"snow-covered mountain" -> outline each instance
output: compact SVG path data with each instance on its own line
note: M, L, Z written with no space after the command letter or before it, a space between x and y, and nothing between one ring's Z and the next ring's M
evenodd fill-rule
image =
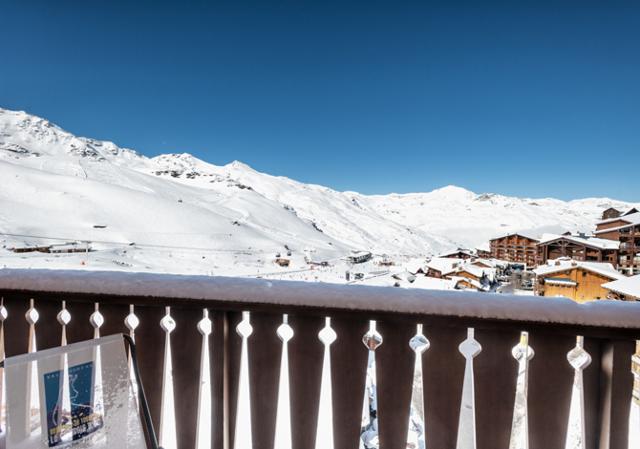
M426 193L378 195L373 196L350 192L339 192L323 186L307 184L258 172L238 161L218 167L186 154L168 154L150 158L108 142L74 136L46 120L25 113L0 109L0 242L30 242L34 236L90 241L104 244L133 242L162 250L183 248L223 253L266 254L289 250L315 258L329 259L343 257L354 249L399 255L428 255L459 246L475 246L494 236L513 231L554 232L565 230L591 230L602 209L610 206L631 207L626 203L604 198L576 200L568 202L552 199L524 199L491 194L477 194L458 187L449 186Z

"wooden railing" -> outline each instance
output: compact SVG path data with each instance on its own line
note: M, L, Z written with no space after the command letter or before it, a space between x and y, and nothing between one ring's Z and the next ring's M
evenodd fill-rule
M640 431L640 420L629 425L634 383L632 363L636 340L640 339L640 304L604 300L581 305L564 298L548 298L243 279L128 273L0 269L2 350L9 356L36 349L29 344L31 334L39 350L60 345L63 328L69 343L115 333L130 333L137 343L142 377L161 444L167 449L249 449L357 449L363 437L369 446L390 449L422 447L437 449L567 449L631 449L629 435ZM640 407L640 392L636 391L635 407Z

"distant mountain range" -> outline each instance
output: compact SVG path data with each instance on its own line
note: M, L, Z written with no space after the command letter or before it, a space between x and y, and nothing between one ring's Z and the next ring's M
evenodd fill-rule
M340 257L354 250L366 250L378 253L410 255L434 254L460 246L471 247L485 243L489 238L516 231L533 233L571 231L591 231L602 210L608 207L627 208L635 205L606 198L592 198L569 201L509 197L490 193L478 194L452 185L426 193L373 195L337 191L259 172L237 161L221 166L213 165L187 154L167 154L151 158L108 142L75 136L44 119L26 113L0 109L0 233L17 235L16 239L28 240L31 235L108 242L132 242L171 247L206 248L222 251L271 252L287 248L310 251L323 258Z

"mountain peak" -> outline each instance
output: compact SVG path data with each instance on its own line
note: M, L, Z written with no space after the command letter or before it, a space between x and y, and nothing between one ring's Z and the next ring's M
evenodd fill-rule
M225 168L227 168L246 171L255 171L253 168L246 164L240 161L236 160L234 160L226 165Z
M472 195L475 196L475 193L467 189L458 186L452 185L447 185L440 188L433 190L431 193L447 195L448 196L468 196Z

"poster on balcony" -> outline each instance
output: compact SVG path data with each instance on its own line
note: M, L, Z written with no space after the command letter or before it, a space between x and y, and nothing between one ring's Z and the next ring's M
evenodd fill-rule
M69 367L69 379L71 411L72 433L74 441L84 438L103 427L103 417L101 412L100 414L102 399L100 392L102 384L95 381L100 378L95 375L94 368L95 361L89 361L81 364ZM99 352L96 357L101 357Z
M44 374L42 385L44 389L47 431L48 443L49 447L53 447L60 446L64 443L70 440L71 430L70 411L69 407L64 407L64 370L57 370Z
M6 449L43 449L47 448L102 449L110 448L139 449L145 448L143 432L132 385L126 353L121 335L115 335L6 359L7 409Z

